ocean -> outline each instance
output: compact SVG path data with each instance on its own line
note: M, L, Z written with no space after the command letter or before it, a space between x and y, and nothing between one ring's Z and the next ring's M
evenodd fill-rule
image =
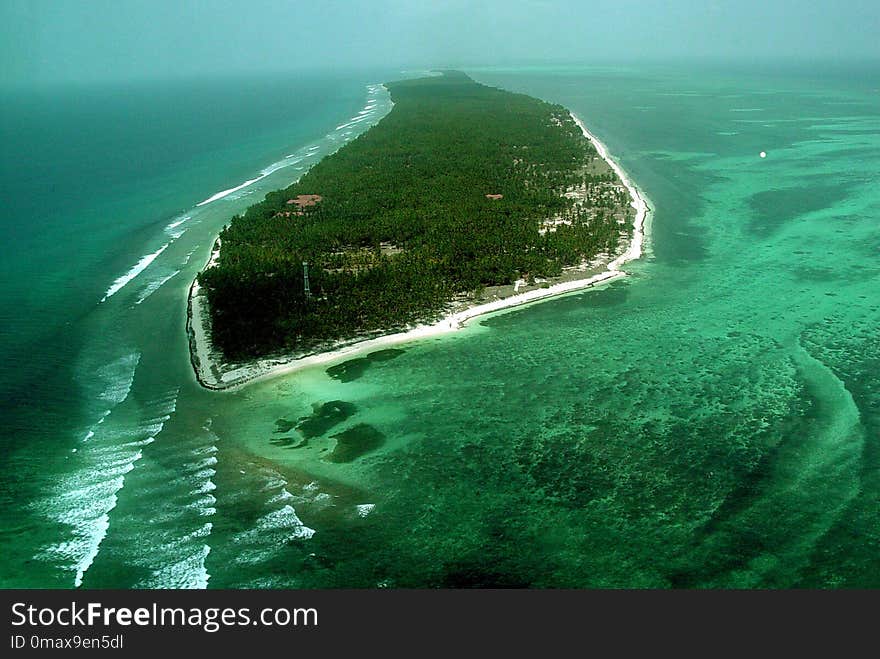
M379 120L391 105L379 83L402 75L396 72L4 90L1 106L4 258L0 267L2 434L0 438L0 587L877 587L880 583L880 227L880 70L825 64L567 66L468 70L478 81L561 103L579 115L646 195L653 211L646 257L626 266L631 276L614 284L484 318L458 333L263 381L229 392L205 392L193 380L184 333L186 289L207 258L213 239L231 217ZM367 441L374 449L346 464L326 459L338 441ZM289 427L307 416L319 430L297 449Z

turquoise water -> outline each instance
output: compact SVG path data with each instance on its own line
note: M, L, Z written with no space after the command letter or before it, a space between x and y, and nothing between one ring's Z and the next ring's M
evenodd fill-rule
M274 162L271 157L179 198L167 217L115 229L128 237L113 257L93 248L108 264L87 295L75 287L33 307L59 321L58 308L77 310L76 335L41 372L69 369L73 386L42 386L33 368L37 314L7 312L17 328L9 400L15 404L3 467L2 585L112 587L530 586L535 587L864 587L880 585L880 294L880 77L877 70L824 68L680 68L555 68L470 71L480 81L562 103L580 115L650 198L654 211L648 256L629 267L632 276L609 286L487 318L456 335L404 346L399 350L252 384L236 392L210 393L196 387L187 362L182 318L186 288L207 254L213 234L248 197L185 209ZM367 82L352 83L349 103L324 101L325 126L287 117L299 133L286 144L305 149L365 105ZM188 213L193 224L131 282L98 305L115 279L168 241L167 227ZM38 261L21 253L21 265L63 280L83 266L69 255ZM232 133L222 146L233 155L246 141ZM143 292L175 270L181 270L138 305Z
M0 228L6 249L0 267L0 399L2 403L0 442L0 545L8 559L0 572L0 584L10 586L72 586L97 554L110 522L110 512L124 509L123 487L131 481L135 465L161 452L154 444L177 406L178 392L193 388L183 334L186 290L207 258L215 236L229 219L268 191L288 184L306 169L377 121L390 108L386 92L374 85L392 74L373 72L354 75L281 77L119 85L3 89L0 105L0 190L4 199ZM256 178L253 183L205 205L201 202ZM209 472L201 469L194 488L209 488ZM194 570L185 584L200 583ZM147 583L164 585L164 576Z

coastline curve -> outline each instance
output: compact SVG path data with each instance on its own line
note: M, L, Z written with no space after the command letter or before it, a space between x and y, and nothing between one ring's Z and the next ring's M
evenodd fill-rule
M606 264L606 269L586 278L558 283L476 305L448 314L435 323L418 325L405 331L352 339L306 354L260 358L225 369L219 354L211 345L207 299L200 291L197 276L188 290L186 329L191 362L196 380L204 388L215 391L234 390L250 383L292 373L309 367L343 361L363 353L391 346L439 336L460 330L475 318L501 312L609 283L628 275L621 266L643 256L648 243L652 209L645 196L610 154L606 146L591 132L577 115L569 111L570 116L601 157L613 170L629 193L632 206L636 212L633 222L633 233L624 250ZM219 256L220 242L218 237L204 270L214 264Z

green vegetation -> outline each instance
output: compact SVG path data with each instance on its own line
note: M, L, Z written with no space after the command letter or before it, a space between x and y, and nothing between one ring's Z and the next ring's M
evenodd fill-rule
M221 233L222 249L218 265L199 275L211 308L213 342L231 359L282 351L302 351L331 341L400 328L441 315L455 296L493 285L512 284L517 278L552 277L584 258L617 248L628 198L563 107L478 84L459 72L444 75L387 84L396 107L379 124L315 166L288 189L274 192L239 216ZM300 195L320 195L320 201L299 205L293 202ZM308 262L311 296L304 289L303 261ZM581 197L564 193L581 189Z

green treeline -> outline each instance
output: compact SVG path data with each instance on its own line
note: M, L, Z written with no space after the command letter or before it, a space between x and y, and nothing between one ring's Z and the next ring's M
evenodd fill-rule
M489 285L508 284L520 277L551 277L588 256L615 248L622 228L612 212L621 199L596 199L594 203L578 204L562 195L577 186L595 186L615 180L605 172L590 175L588 165L599 157L563 107L478 84L460 72L448 72L440 76L387 84L395 108L374 127L319 163L287 189L270 193L223 229L220 262L198 276L211 308L213 341L229 358L242 358L282 350L294 351L361 334L399 328L440 315L454 296ZM308 193L322 196L319 203L301 207L287 201ZM304 293L303 261L308 262L311 297ZM567 220L542 234L543 221ZM502 194L502 199L488 199L487 194Z

